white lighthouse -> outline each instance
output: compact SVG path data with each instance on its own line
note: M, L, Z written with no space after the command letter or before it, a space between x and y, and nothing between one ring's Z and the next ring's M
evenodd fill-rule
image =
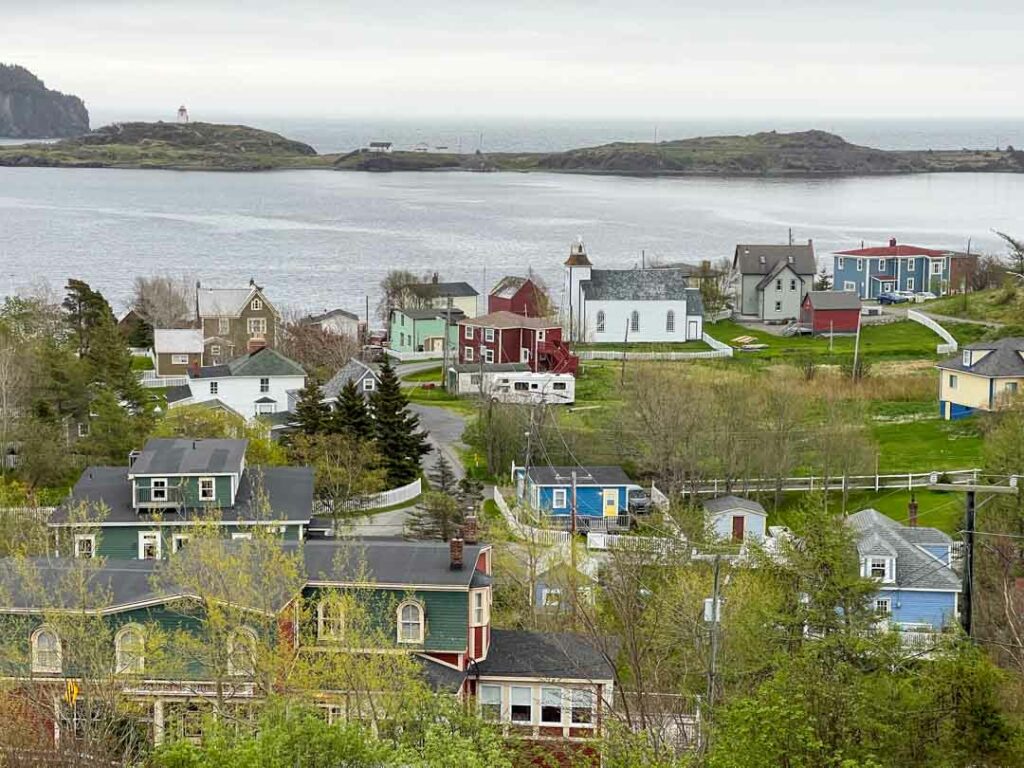
M185 124L189 123L189 114L187 109L185 105L181 105L178 109L177 114L177 122L180 124Z
M565 280L563 288L563 323L571 341L583 341L584 327L584 311L581 284L591 278L592 265L587 255L582 236L571 246L569 256L565 263Z

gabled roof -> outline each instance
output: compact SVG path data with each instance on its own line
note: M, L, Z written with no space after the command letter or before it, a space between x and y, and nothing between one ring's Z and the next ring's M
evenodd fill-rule
M457 282L431 282L411 285L407 288L413 295L423 299L473 297L478 295L477 291L465 281Z
M253 296L258 292L264 303L276 316L278 313L265 297L261 287L250 281L250 286L243 288L209 288L197 287L197 308L200 318L215 317L236 317L240 315Z
M583 294L587 300L625 301L648 301L687 300L689 314L699 314L690 309L691 303L699 300L699 290L688 287L689 272L683 269L671 268L653 269L605 270L592 270L589 280L581 283Z
M368 375L373 377L379 384L380 379L375 370L356 358L352 358L327 382L320 387L323 399L335 399L349 381L359 381Z
M1003 377L1024 376L1024 337L1008 337L997 341L977 342L963 346L961 350L989 350L988 354L969 367L964 365L962 354L936 364L939 369L967 372L990 377Z
M273 348L264 347L250 353L237 357L225 364L213 366L206 366L198 370L198 375L193 372L188 373L191 377L205 379L231 377L242 377L305 376L305 371L299 364L286 357Z
M244 439L204 439L154 438L147 441L143 449L134 461L130 470L130 475L187 475L240 473L249 441Z
M315 324L338 317L342 317L354 321L359 322L359 318L356 314L340 308L327 311L320 314L308 316L302 320L302 324Z
M153 333L154 339L153 349L156 354L199 354L203 352L203 335L201 330L195 329L154 329Z
M631 480L621 467L615 466L590 466L586 467L572 466L566 467L537 466L529 468L528 475L530 480L537 485L554 485L559 486L571 484L572 473L576 471L577 481L577 486L604 486L608 485L623 486L627 485L634 486L639 485Z
M759 281L756 287L758 290L762 290L768 286L771 282L779 277L785 271L790 271L796 276L801 277L795 265L790 263L784 259L777 261L772 269L763 279Z
M430 320L438 319L443 320L450 318L453 323L465 317L465 313L460 309L453 307L451 308L396 308L392 311L401 313L415 321Z
M726 512L739 510L756 514L766 518L767 513L762 505L756 501L732 495L727 495L706 500L703 505L706 512L712 515L717 515Z
M813 243L786 245L738 244L735 250L733 268L742 274L764 275L772 271L779 260L787 262L791 259L797 273L801 275L813 275L816 271Z
M309 581L317 584L350 585L369 581L379 585L454 587L469 588L474 577L476 561L481 551L488 548L487 544L464 544L463 555L464 568L457 570L451 569L449 544L442 542L362 539L350 541L306 541L304 547L306 571Z
M858 551L861 556L894 556L896 563L895 584L891 587L944 590L959 592L961 588L960 578L953 570L922 548L923 543L951 546L952 538L934 528L916 528L904 526L874 509L866 509L847 517L847 523L858 533ZM922 542L921 538L927 538L928 542Z
M460 320L458 325L500 329L522 328L533 329L547 329L560 327L560 323L553 318L528 317L507 311L503 310L480 316Z
M949 251L926 248L912 245L892 244L886 246L862 248L836 252L837 255L860 257L889 257L922 256L936 257L948 255Z
M489 294L500 298L511 298L527 283L529 279L525 277L515 276L503 276L495 285Z
M490 646L487 657L475 666L481 676L490 677L558 678L603 681L614 680L614 667L592 638L580 634L539 632L518 630L492 629Z
M808 291L807 300L814 309L819 310L859 310L861 306L860 296L854 291Z

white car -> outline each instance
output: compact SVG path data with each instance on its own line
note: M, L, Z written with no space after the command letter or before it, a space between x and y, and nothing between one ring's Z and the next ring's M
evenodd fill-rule
M911 294L912 301L919 303L931 300L938 298L935 294L929 291L924 291Z

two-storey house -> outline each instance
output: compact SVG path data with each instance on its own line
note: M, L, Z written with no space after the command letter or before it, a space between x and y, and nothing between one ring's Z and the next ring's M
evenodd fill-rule
M962 348L958 356L936 364L940 374L939 403L941 416L946 420L963 418L977 411L994 411L1011 403L1024 388L1024 337L1010 337L994 341L972 343Z
M425 353L441 358L444 354L444 347L446 338L450 354L457 349L458 322L466 316L462 310L455 308L436 309L432 308L422 309L396 308L391 310L389 322L389 348L398 354Z
M576 373L580 361L562 341L562 328L557 320L537 317L530 317L507 311L499 311L459 321L458 347L459 351L458 362L463 365L478 364L524 364L531 372Z
M211 365L217 365L259 347L276 347L277 332L281 319L280 314L268 300L262 288L251 279L248 288L204 288L197 281L196 290L196 309L197 321L202 332L204 344L204 361Z
M301 540L312 516L313 474L309 467L249 467L246 463L247 440L166 438L148 440L142 450L130 458L130 466L99 466L86 469L67 498L47 521L55 536L57 553L62 556L157 560L165 558L185 545L195 524L213 519L230 538L251 536L252 526L273 526L287 540Z
M472 286L465 282L439 282L437 273L434 274L430 282L410 285L407 290L412 297L414 306L421 309L435 309L440 310L449 309L458 310L466 317L475 317L478 313L478 293Z
M153 349L155 373L159 376L184 376L190 367L201 366L203 362L203 354L204 346L202 332L197 329L153 329Z
M961 283L969 270L967 263L976 258L965 254L954 254L945 249L935 249L897 243L896 238L891 238L887 246L867 247L836 252L834 256L833 275L833 291L854 291L863 299L876 299L880 294L894 291L927 292L942 295L961 289L961 285L954 283L954 278Z
M806 294L813 288L816 265L813 242L809 239L806 244L770 245L756 244L738 244L735 249L732 270L737 289L736 307L741 315L753 317L763 321L779 323L799 319L801 305Z

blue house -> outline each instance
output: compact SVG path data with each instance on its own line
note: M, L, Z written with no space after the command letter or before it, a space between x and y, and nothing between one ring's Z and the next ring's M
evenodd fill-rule
M855 291L863 299L875 299L881 294L889 291L932 292L939 296L947 293L951 287L951 270L958 255L945 250L938 250L909 245L900 245L893 237L887 246L863 248L838 252L834 254L833 291Z
M956 622L961 580L953 568L952 539L940 530L928 527L905 526L873 509L866 509L848 517L848 521L857 533L861 572L862 576L878 580L879 588L874 598L875 610L890 626L908 632L921 633L936 632Z
M586 521L605 518L617 518L628 514L630 491L642 491L641 486L631 480L621 468L612 466L570 467L537 466L527 469L523 467L513 467L513 476L517 498L535 509L541 510L552 516L568 519L572 514L573 491L573 472L576 476L576 516Z

